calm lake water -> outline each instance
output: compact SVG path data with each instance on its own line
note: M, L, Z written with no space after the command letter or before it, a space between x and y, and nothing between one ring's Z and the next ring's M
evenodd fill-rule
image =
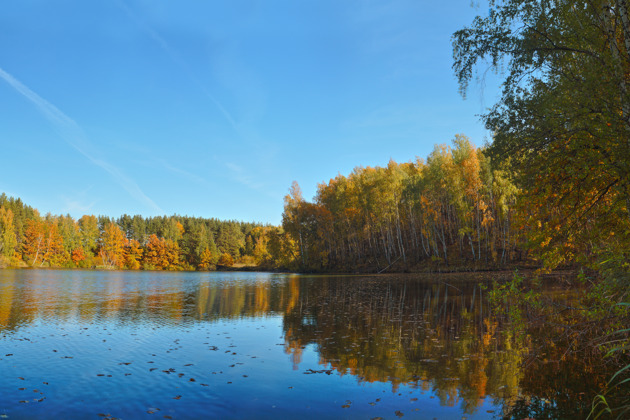
M259 273L188 273L27 270L0 270L0 418L18 419L63 418L183 419L188 418L248 418L265 419L375 418L464 419L517 418L520 408L535 406L547 414L566 406L590 403L589 380L568 391L564 384L574 381L568 371L580 374L579 368L528 362L536 347L536 338L517 344L489 314L490 309L478 284L491 279L472 275L338 276L317 276Z

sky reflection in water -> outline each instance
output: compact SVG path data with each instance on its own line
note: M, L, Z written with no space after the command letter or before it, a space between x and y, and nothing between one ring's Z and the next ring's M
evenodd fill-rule
M257 273L197 273L1 270L0 281L0 416L15 418L371 418L483 419L501 417L501 409L519 396L520 367L525 349L514 345L487 316L489 310L476 278L461 276L339 277Z

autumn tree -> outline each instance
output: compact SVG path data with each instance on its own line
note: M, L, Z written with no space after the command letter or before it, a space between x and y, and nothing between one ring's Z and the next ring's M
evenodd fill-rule
M17 239L15 234L15 230L13 222L13 213L11 210L4 207L0 207L0 255L10 258L12 257L15 251L15 247L17 246Z
M122 268L125 263L125 245L126 241L122 231L115 223L108 223L105 226L99 241L99 255L101 258L104 266L110 268Z
M124 266L129 269L133 270L137 270L141 268L140 262L142 258L144 252L138 240L132 239L127 239L125 242L125 250L124 255L125 261Z
M201 253L197 267L200 270L209 270L214 269L218 261L218 256L206 247Z
M491 1L489 15L476 17L472 25L454 33L454 69L464 91L478 66L489 62L492 67L507 69L501 100L483 118L488 128L495 133L491 151L499 159L509 161L523 194L523 212L529 216L525 222L534 247L550 269L567 260L577 259L585 263L612 257L624 259L630 250L630 92L630 25L627 2L614 0L551 1L539 0L511 0L502 2Z
M51 265L58 265L63 262L64 252L63 245L63 241L60 235L56 224L42 220L33 219L27 221L26 228L22 245L24 258L27 261L33 266L37 265L42 266L47 263Z
M75 266L81 266L82 262L85 261L86 257L85 252L84 254L83 248L77 248L71 251L71 259Z
M179 247L174 241L161 238L159 238L154 234L149 237L143 257L143 261L145 268L163 270L173 270L178 268L179 260Z
M217 264L222 266L229 267L233 266L234 264L234 260L231 255L227 253L223 253L219 258Z

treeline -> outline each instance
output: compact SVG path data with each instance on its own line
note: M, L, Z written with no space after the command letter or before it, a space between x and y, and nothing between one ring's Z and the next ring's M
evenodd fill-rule
M419 266L438 265L449 267L496 267L523 259L523 239L515 222L517 217L516 200L518 191L506 172L495 168L483 149L477 149L464 135L457 135L451 147L444 145L436 146L425 162L420 159L407 163L397 163L392 160L386 167L358 167L348 176L340 175L326 183L319 184L313 203L303 200L298 184L294 183L285 199L283 226L296 245L297 263L301 269L341 271L352 270L379 271L392 266L398 270L414 269Z
M252 223L180 216L145 217L124 215L116 219L103 216L85 215L76 221L70 216L40 215L37 210L23 203L20 198L7 197L4 193L0 195L0 266L18 266L81 268L111 268L171 270L214 270L217 266L254 265L274 268L272 261L283 260L275 251L282 249L278 235L278 228Z
M518 191L506 171L495 168L484 149L478 149L464 135L457 135L450 146L438 145L427 159L404 163L391 162L385 167L358 167L348 176L339 175L327 183L320 184L313 202L305 201L296 182L285 199L282 227L181 216L144 217L124 215L117 219L101 216L86 215L75 221L71 216L40 216L38 211L15 198L0 195L0 255L7 266L150 269L167 270L212 270L219 266L245 265L268 269L283 269L301 271L361 271L365 272L419 270L427 268L495 268L523 260L524 239L519 227L516 203Z

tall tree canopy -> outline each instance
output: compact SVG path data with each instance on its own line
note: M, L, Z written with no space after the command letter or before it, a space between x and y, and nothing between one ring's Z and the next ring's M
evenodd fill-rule
M630 241L630 96L630 24L626 0L490 0L488 16L477 16L471 26L454 33L454 69L464 92L477 67L484 64L506 71L501 99L483 118L488 128L495 133L490 153L513 168L524 191L523 200L531 241L550 267L572 258L588 260L612 253L618 256L628 252Z

